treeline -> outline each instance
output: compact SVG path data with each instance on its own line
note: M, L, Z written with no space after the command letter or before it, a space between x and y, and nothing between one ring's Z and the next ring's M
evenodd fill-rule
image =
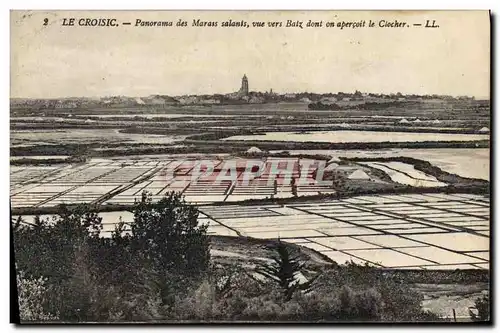
M54 145L50 144L45 144L29 146L15 146L10 148L10 156L36 156L59 155L84 156L88 154L92 148L96 148L100 146L100 144L74 144L58 144Z
M342 110L345 108L343 108L337 104L333 103L329 104L324 104L319 101L317 102L308 104L308 109L313 110Z
M270 153L265 151L259 152L250 152L242 151L235 155L248 158L261 157L261 158L268 157L276 157L291 158L289 157L300 159L310 159L326 161L330 160L331 156L327 155L317 154L290 154L290 152L286 151L275 153Z
M44 159L28 158L30 157L25 158L15 159L10 161L10 165L14 166L27 165L45 165L62 164L83 163L87 161L87 158L84 156L73 156L66 158L50 158Z
M345 143L325 142L316 142L312 141L304 142L277 141L251 140L225 140L223 142L225 147L229 148L236 147L240 149L247 149L253 146L268 150L349 150L353 149L374 150L389 148L489 148L489 140L467 141L455 141L451 142L435 141L411 142L349 142ZM221 141L216 141L203 136L204 140L201 140L200 137L188 138L183 141L184 144L193 144L201 146L221 145Z
M375 110L381 110L386 109L390 107L406 107L419 104L421 103L415 102L396 101L384 102L366 102L357 104L341 106L335 103L325 104L320 101L308 104L308 109L313 110Z
M297 142L275 141L253 141L249 140L241 141L220 141L220 139L242 133L211 132L189 137L182 141L161 147L157 144L106 143L76 144L37 145L24 147L20 146L10 147L10 156L31 156L64 155L108 156L123 155L154 154L183 153L223 153L240 152L254 146L267 150L349 150L353 149L374 150L392 148L490 148L490 140L445 142L441 141L409 142L357 142L341 143L319 142ZM163 134L166 130L158 130ZM100 147L100 150L93 150Z

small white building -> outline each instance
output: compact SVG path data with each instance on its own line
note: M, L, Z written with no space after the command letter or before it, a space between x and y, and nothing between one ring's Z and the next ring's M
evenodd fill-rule
M366 180L370 179L370 176L363 171L364 170L356 169L352 174L348 176L348 179L357 180Z
M336 162L340 162L341 160L340 158L336 156L332 156L330 160L329 159L328 163Z
M247 153L260 153L263 151L257 147L254 146L250 148L247 151Z
M335 169L339 167L339 164L335 163L330 163L325 167L324 171L330 171Z

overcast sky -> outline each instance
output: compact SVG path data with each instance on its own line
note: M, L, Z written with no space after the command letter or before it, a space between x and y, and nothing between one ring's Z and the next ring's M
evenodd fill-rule
M207 12L145 12L109 12L11 12L11 97L52 98L56 97L125 95L130 96L228 93L238 90L242 75L246 73L251 91L302 92L351 92L358 90L364 92L466 95L480 97L489 97L489 12ZM191 27L192 19L199 19L207 21L245 20L250 24L254 21L281 21L292 20L329 22L348 21L378 21L382 20L424 24L427 19L436 21L440 28L428 29L421 27L395 28L303 28L209 28ZM116 18L121 22L132 21L132 26L106 27L63 27L60 22L65 18ZM188 20L188 28L134 27L136 19L176 21L180 18ZM43 26L43 18L48 18L50 24Z

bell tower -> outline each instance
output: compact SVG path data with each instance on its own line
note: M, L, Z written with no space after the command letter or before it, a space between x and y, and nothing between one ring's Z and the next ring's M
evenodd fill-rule
M246 73L242 78L242 80L241 87L239 92L241 96L248 96L249 90L248 79L246 75Z

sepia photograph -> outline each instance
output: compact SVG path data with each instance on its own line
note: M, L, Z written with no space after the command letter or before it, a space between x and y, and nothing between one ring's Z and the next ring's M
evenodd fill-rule
M424 11L212 10L10 10L10 189L11 303L19 324L89 323L182 324L203 323L391 323L491 324L490 210L491 60L491 13L487 10Z

